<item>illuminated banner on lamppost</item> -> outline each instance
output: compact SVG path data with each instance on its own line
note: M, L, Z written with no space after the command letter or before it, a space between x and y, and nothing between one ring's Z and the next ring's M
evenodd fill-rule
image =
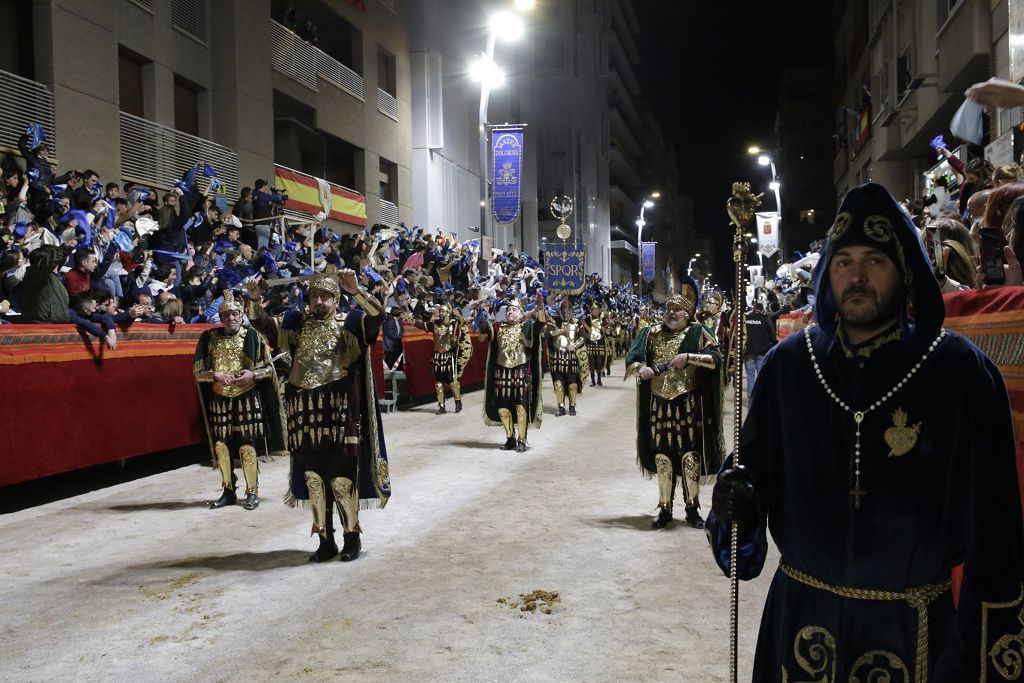
M519 215L521 203L522 160L523 142L523 128L497 129L493 131L492 146L494 177L492 195L492 211L498 223L513 223Z
M778 212L760 212L756 213L756 223L758 232L757 236L759 251L766 257L772 257L779 249L779 225L780 217Z
M656 268L655 261L655 242L641 242L641 252L642 274L644 280L651 283L655 277Z
M548 290L555 293L578 294L583 290L585 282L585 258L586 252L584 243L564 243L554 246L545 251L545 283Z

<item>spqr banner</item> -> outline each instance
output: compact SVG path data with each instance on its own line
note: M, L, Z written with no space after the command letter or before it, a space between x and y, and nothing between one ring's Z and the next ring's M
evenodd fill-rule
M492 196L492 207L495 218L499 223L511 223L515 221L520 212L522 166L523 128L512 128L510 129L497 129L492 132L492 143L494 178Z
M642 242L641 252L642 274L644 280L650 282L654 280L656 271L655 250L656 242Z
M545 252L545 282L549 291L559 293L578 294L583 290L585 279L585 243L563 243L559 245L552 245Z

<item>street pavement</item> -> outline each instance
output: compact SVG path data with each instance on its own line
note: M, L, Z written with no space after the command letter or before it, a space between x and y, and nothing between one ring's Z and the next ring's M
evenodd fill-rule
M621 360L603 387L584 389L577 416L556 417L549 405L541 430L530 430L528 453L502 452L503 431L482 425L482 392L467 393L463 413L436 416L432 405L384 416L394 495L385 510L362 512L363 555L354 563L307 564L317 540L309 537L310 514L282 505L289 463L282 459L261 465L261 507L208 510L205 503L218 495L219 475L209 467L192 465L0 517L0 680L159 681L345 680L350 681L728 681L729 583L714 563L704 532L677 522L663 530L652 530L649 516L657 501L656 482L642 477L635 463L635 384L621 381ZM763 577L741 585L740 680L748 678L759 617L777 555L772 548ZM710 486L702 492L704 515L710 507ZM731 413L726 416L726 439L731 444ZM554 403L549 380L543 398Z

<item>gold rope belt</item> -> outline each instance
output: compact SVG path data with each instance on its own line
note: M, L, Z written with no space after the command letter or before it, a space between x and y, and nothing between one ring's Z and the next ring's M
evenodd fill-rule
M797 581L813 588L826 591L845 598L876 601L904 601L918 612L918 632L915 671L915 683L926 683L929 657L928 652L929 633L928 618L928 606L951 588L951 580L909 588L903 592L853 588L829 584L780 562L780 568L784 574Z

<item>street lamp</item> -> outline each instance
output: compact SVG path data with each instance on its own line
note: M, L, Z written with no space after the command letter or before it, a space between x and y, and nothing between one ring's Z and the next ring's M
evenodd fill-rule
M692 266L701 255L700 253L695 253L693 257L689 260L687 270L687 275L692 277Z
M504 39L515 40L522 37L525 29L522 20L512 12L501 11L493 15L489 23L485 51L471 68L471 75L481 83L478 124L479 124L480 184L480 226L481 244L488 233L489 216L488 205L488 180L487 115L491 89L500 86L504 81L504 74L494 61L494 53L496 40L499 35ZM533 8L534 0L515 0L516 10L525 11Z
M636 222L638 230L637 235L638 275L638 296L642 294L642 273L643 269L642 254L642 230L646 223L644 219L645 209L652 208L655 204L653 199L660 198L660 192L653 192L649 197L645 198L641 205L640 214Z
M750 146L747 151L750 156L757 156L758 164L762 166L770 166L772 176L772 180L769 184L769 189L774 192L776 200L776 208L779 215L779 220L781 225L782 217L780 191L781 186L778 177L774 161L771 156L765 153L758 146Z

